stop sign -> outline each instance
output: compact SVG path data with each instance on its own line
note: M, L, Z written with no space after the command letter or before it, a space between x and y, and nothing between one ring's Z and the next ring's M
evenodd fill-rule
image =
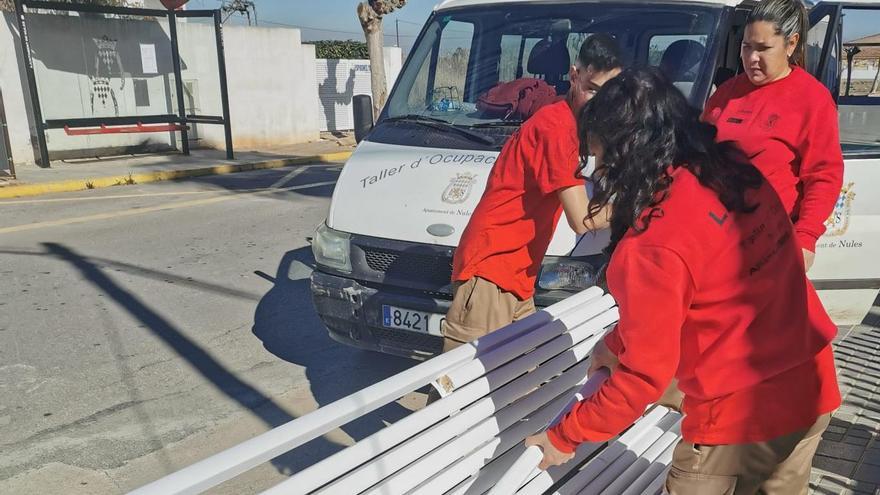
M178 9L188 2L188 0L160 0L163 6L165 6L167 9L174 10Z

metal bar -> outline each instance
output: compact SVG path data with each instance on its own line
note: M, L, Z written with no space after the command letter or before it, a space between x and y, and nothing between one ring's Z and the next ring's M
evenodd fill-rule
M15 0L15 8L19 34L20 45L25 63L25 69L31 101L33 118L37 141L37 148L39 156L37 162L40 167L48 168L50 165L44 123L34 69L33 58L31 52L29 40L29 35L26 24L24 6L21 0Z
M8 129L2 92L2 88L0 88L0 138L2 138L2 142L0 142L0 149L2 149L5 156L0 156L0 161L5 160L10 174L14 179L15 177L14 157L12 156L11 145L9 138Z
M224 119L220 116L214 116L192 115L186 115L186 123L194 123L217 124L224 124Z
M164 17L169 15L170 11L155 9L135 8L123 7L105 6L82 3L66 3L49 1L27 0L22 0L22 4L28 8L92 13L153 17Z
M213 15L215 31L220 87L224 129L226 151L227 159L234 159L231 122L230 115L225 54L225 48L223 36L221 16L219 10L214 10Z
M72 136L110 134L145 133L155 132L176 131L180 131L186 127L179 124L175 124L143 125L139 124L134 126L112 127L104 126L97 128L83 128L77 129L65 128L65 134Z
M874 106L876 105L880 105L880 97L876 96L853 96L845 95L840 97L838 101L840 106L841 105Z
M555 321L556 325L551 326L559 333L541 332L532 332L522 337L521 341L515 346L501 346L477 360L453 371L440 380L440 384L448 392L471 381L504 364L509 362L525 350L535 348L575 327L575 326L598 316L615 305L615 300L609 295L585 302L583 308L576 312L572 312Z
M175 15L179 17L214 17L215 13L219 13L219 10L215 9L195 9L191 10L183 10L175 11Z
M172 55L173 67L175 78L175 85L178 107L178 114L181 121L185 121L186 112L180 59L179 48L179 41L177 31L176 15L173 11L169 11L168 16ZM188 131L185 129L180 132L181 136L182 146L181 150L184 155L190 155L188 135Z
M541 347L520 359L498 368L487 375L457 390L447 397L430 405L424 409L410 415L348 448L296 474L284 482L285 486L297 488L307 492L318 488L360 465L407 440L450 415L477 401L520 376L524 369L529 369L549 360L572 346L566 341L580 342L601 330L601 320L597 320L595 327L583 326L573 329L566 338ZM517 329L520 336L512 340L504 341L500 346L521 344L526 336L554 323L543 323L549 319L544 311L556 311L558 303L537 314L491 334L500 340L507 333ZM575 306L569 303L560 307L573 312L582 310L581 306ZM616 309L611 311L606 321L610 324L617 319ZM482 419L492 414L496 407L489 407L482 411ZM504 406L496 401L498 408ZM522 354L529 348L522 348ZM484 406L493 406L487 402Z
M56 129L90 127L122 125L151 124L179 124L183 122L177 115L148 115L147 116L84 118L60 119L52 119L45 122L45 129Z

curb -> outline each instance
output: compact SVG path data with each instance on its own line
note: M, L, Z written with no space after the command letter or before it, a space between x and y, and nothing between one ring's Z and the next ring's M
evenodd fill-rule
M346 160L351 156L352 152L347 151L292 158L288 158L204 167L190 169L153 172L102 177L91 179L85 178L36 184L23 184L0 187L0 199L6 199L41 195L50 193L69 192L117 186L139 184L215 175L223 175L249 171L271 169L317 162L322 163L336 162Z

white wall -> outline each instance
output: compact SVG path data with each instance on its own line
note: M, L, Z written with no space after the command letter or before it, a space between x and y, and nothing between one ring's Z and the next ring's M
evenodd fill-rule
M318 117L320 122L320 130L325 131L350 130L354 128L352 99L354 95L372 95L370 78L371 74L368 60L350 60L318 59L316 75L320 102L319 106L320 112ZM387 87L390 92L401 70L403 61L401 48L396 47L384 47L384 62Z
M99 50L95 41L105 35L116 40L122 67L120 72L114 59L109 80L120 116L176 114L177 108L167 22L152 20L125 20L56 15L28 15L28 25L44 119L105 117L117 115L110 97L104 105L97 100L93 110L90 98L94 92L95 61ZM299 29L226 26L224 30L227 76L234 144L237 148L248 149L312 141L319 138L318 105L314 47L302 44ZM18 165L34 162L29 113L30 102L14 16L7 13L0 25L0 88L5 104L13 158ZM186 95L186 109L201 115L222 115L218 69L213 24L188 22L178 24L183 82L194 90ZM146 146L156 148L177 146L176 136L170 132L84 136L67 136L62 129L47 132L50 154L62 151L93 150L96 155L113 148ZM192 126L190 137L197 139L195 146L225 147L223 126L199 124ZM145 70L141 56L141 43L155 46L157 64L156 71ZM134 79L146 82L149 105L136 106Z

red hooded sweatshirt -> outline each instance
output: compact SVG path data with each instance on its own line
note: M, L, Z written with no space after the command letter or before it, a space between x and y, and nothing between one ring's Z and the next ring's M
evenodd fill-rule
M573 452L580 442L609 440L638 419L648 405L658 400L675 376L685 397L682 433L687 441L704 444L731 444L764 441L809 427L821 415L834 410L840 403L831 345L837 329L822 306L813 287L805 277L803 257L789 218L773 189L766 183L747 194L748 203L760 205L754 213L728 213L715 192L700 185L696 177L685 168L676 168L667 199L661 202L662 216L653 219L644 233L628 232L614 250L607 273L609 290L619 304L620 318L617 326L604 340L621 364L594 396L578 404L548 434L552 443L563 452Z

